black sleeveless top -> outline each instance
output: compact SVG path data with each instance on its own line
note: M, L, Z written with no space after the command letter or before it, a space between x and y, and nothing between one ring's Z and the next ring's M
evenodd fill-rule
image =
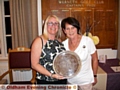
M53 61L56 55L63 51L65 51L65 49L62 43L61 43L57 40L48 40L44 46L42 48L42 52L40 58L39 63L50 72L54 74L55 72L53 69ZM38 72L37 73L36 78L40 80L51 81L57 81L57 79L49 77L50 76L46 76Z

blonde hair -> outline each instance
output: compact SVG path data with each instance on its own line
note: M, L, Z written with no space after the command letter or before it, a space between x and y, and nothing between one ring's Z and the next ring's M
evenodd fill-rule
M60 22L57 16L55 15L49 15L46 20L44 24L43 33L43 37L48 40L47 25L48 21L51 17L55 18L58 22L59 23L58 27L58 31L55 37L57 39L61 38L61 31L60 26Z

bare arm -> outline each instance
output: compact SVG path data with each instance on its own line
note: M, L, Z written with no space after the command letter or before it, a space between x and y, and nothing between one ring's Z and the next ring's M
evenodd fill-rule
M97 75L98 65L98 57L97 52L96 50L94 54L92 54L92 62L93 74L96 75ZM94 81L93 85L95 85L97 82L97 77L94 77Z
M31 50L31 62L32 68L36 70L38 72L47 76L51 76L51 73L45 68L41 65L39 63L39 59L41 55L42 49L42 42L40 38L38 38L40 37L36 38L32 45ZM52 77L58 79L65 79L63 77L56 74L53 74Z
M43 66L39 64L39 59L41 55L42 47L42 42L40 38L38 38L40 37L36 38L32 45L31 52L31 62L32 68L41 73L42 74L47 75L45 76L49 76L52 74L47 70L43 67Z

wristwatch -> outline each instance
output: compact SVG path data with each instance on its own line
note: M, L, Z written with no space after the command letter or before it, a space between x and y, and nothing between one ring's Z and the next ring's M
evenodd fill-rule
M97 75L94 75L94 77L97 77Z

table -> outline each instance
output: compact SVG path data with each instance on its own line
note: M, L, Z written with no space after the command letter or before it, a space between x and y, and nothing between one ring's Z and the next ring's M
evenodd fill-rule
M119 66L119 59L115 58L117 59L108 59L107 58L106 63L99 63L99 67L103 69L107 74L107 81L106 86L106 90L120 90L120 72L114 72L111 68L111 66Z
M94 88L93 90L106 90L107 77L107 73L99 66L98 66L97 79L97 83L98 84L94 85L93 89Z

